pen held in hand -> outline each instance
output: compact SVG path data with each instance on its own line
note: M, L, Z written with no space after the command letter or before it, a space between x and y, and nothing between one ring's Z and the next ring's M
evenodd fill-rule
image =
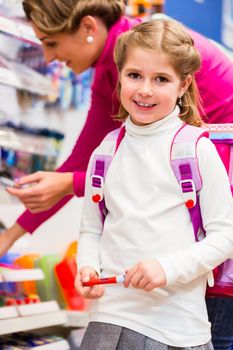
M123 275L121 276L115 276L103 278L100 278L92 279L87 282L82 282L82 286L84 287L98 285L106 284L110 284L123 283L125 278L125 276Z

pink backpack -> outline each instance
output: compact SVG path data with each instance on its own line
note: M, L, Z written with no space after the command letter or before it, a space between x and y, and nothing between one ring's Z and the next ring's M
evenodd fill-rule
M171 145L170 154L171 167L178 182L184 199L184 203L189 211L196 241L201 240L205 234L202 223L198 193L202 187L202 181L198 166L196 151L198 140L202 137L209 137L215 145L229 176L232 194L233 194L233 124L209 124L206 129L184 124L178 131L174 137ZM104 182L107 172L109 166L125 134L124 126L113 131L107 135L101 145L101 154L95 154L92 165L91 171L92 199L95 203L98 203L103 222L107 214L104 198ZM211 296L224 295L233 297L233 259L228 259L214 270L214 286L207 288L207 295Z

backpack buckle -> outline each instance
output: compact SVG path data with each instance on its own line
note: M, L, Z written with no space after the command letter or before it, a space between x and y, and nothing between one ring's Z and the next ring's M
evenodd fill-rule
M92 195L92 201L96 203L100 202L103 198L103 188L104 180L102 176L98 175L92 175L91 177Z
M194 182L192 179L186 179L180 181L180 185L182 192L185 204L188 209L192 209L196 204L196 190Z

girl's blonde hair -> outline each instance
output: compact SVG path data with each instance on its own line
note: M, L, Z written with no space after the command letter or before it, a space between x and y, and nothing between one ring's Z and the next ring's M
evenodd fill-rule
M23 0L22 4L26 16L28 20L33 22L39 30L47 34L55 34L63 32L67 32L72 33L78 29L81 19L85 16L95 16L101 19L108 29L123 15L125 6L123 0Z
M193 40L187 32L185 27L177 21L168 19L159 19L146 22L138 25L131 30L125 33L120 36L115 47L114 58L119 74L123 68L127 58L128 51L132 48L152 49L165 55L182 81L190 74L192 77L192 81L187 90L182 97L181 102L182 102L180 118L188 124L200 126L202 123L198 108L202 110L200 98L194 77L194 73L199 70L201 63L201 58L199 53L194 46ZM126 120L128 113L124 108L122 104L120 104L119 112L116 119L121 120ZM120 93L121 86L119 81L118 86L118 93Z

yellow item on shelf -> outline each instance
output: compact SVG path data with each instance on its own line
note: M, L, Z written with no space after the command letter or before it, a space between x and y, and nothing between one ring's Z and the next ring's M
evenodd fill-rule
M74 242L71 242L66 251L64 258L74 256L78 255L77 254L78 242L76 241L72 241Z
M39 254L27 254L29 255L24 255L19 257L14 260L14 265L16 265L26 269L35 268L35 259L39 258ZM23 290L27 295L32 294L36 294L38 293L35 281L24 281L23 283L22 281L22 286Z
M133 17L137 17L148 16L152 13L155 12L163 12L163 7L165 3L165 0L129 0L128 3L128 4L131 9L131 13Z

